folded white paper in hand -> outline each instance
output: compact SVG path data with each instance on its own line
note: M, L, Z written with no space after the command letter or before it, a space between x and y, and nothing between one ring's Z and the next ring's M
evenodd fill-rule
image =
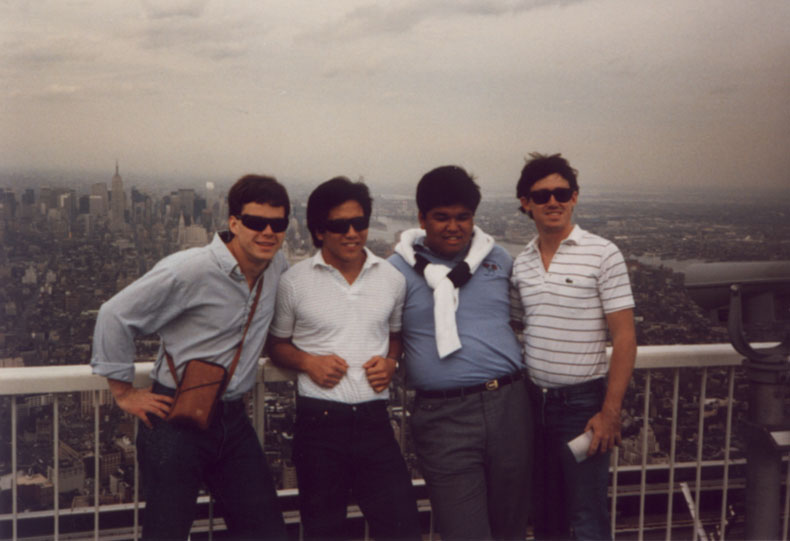
M579 463L588 458L587 452L593 437L593 430L588 430L567 443L568 446L577 462Z

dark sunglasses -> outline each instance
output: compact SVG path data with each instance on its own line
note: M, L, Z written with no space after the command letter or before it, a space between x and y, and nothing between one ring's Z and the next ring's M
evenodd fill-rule
M362 216L348 219L340 219L328 220L325 225L325 229L330 232L338 234L346 234L352 225L356 232L368 229L369 225L369 217Z
M548 203L552 196L553 195L556 201L560 203L568 202L573 197L574 190L570 188L556 188L552 190L544 189L535 190L529 192L529 199L535 203L540 205Z
M259 216L246 214L236 216L246 228L259 232L265 231L269 225L274 233L279 233L285 231L288 225L288 218L267 218Z

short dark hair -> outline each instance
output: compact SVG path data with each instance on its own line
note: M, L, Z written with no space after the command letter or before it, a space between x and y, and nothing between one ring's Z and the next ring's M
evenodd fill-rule
M534 184L540 180L552 174L558 174L569 183L569 187L574 191L578 192L579 188L577 179L578 171L570 166L569 162L558 153L550 155L547 155L536 152L532 152L526 161L517 184L516 193L517 198L528 197L531 189ZM521 212L525 212L523 207L519 207Z
M362 182L353 182L346 177L338 176L324 182L314 189L308 198L306 214L307 220L307 226L311 234L314 246L320 248L323 243L316 235L320 232L324 232L329 213L334 208L350 200L358 202L362 208L365 217L369 219L372 209L372 200L367 186Z
M481 198L480 188L474 181L473 177L462 168L453 164L436 168L425 174L418 183L416 191L416 200L419 212L424 217L432 208L462 204L474 213L479 205Z
M229 191L228 196L229 216L239 216L242 212L243 207L248 203L268 204L274 207L285 207L285 218L289 217L290 207L289 196L284 186L279 183L274 177L248 174L236 181Z

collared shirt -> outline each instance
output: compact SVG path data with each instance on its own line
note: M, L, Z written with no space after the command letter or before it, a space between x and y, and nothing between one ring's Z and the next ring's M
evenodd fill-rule
M621 252L613 243L601 237L585 231L576 225L569 236L562 241L547 270L543 265L536 236L515 259L512 281L519 291L525 311L524 349L528 370L533 381L542 387L555 387L580 383L605 376L609 370L605 351L607 332L606 314L635 307L627 270Z
M221 364L229 368L241 339L257 287L250 288L235 258L218 234L209 245L171 254L160 261L148 272L102 305L98 315L94 334L91 364L95 374L126 382L133 381L135 352L134 337L158 332L164 346L174 359L178 373L187 361L198 358ZM224 396L224 400L234 400L253 387L256 378L258 362L272 316L278 279L288 266L284 257L279 251L258 280L263 280L263 287L258 305L244 342L238 366ZM161 347L151 377L166 386L176 388Z
M502 247L495 245L468 282L459 291L459 301L456 313L456 325L462 348L443 358L439 358L436 346L433 291L423 278L398 253L388 259L406 278L407 291L403 312L403 345L408 387L420 390L441 390L472 386L523 369L520 347L510 324L510 288L509 279L512 267L512 258ZM451 260L444 259L419 243L414 248L432 263L453 267L467 256L465 251Z
M351 285L337 269L326 263L320 250L312 257L296 264L284 274L278 288L277 303L271 334L279 338L291 338L293 344L301 350L314 355L338 355L350 365L345 375L335 387L328 389L315 384L305 372L298 375L298 393L303 396L352 404L389 397L388 389L376 394L369 383L362 365L375 356L386 356L389 349L389 335L401 331L401 313L405 289L404 278L391 265L365 248L366 258L360 273Z

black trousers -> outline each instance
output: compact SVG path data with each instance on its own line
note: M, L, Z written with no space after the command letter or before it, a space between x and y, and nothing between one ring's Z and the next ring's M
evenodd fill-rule
M269 468L254 429L250 423L241 401L222 403L209 428L204 431L196 428L177 426L150 414L153 430L141 424L138 433L137 448L146 505L143 515L143 539L167 540L188 538L197 506L195 501L204 482L214 498L227 525L229 538L241 540L254 539L288 539ZM175 391L155 382L153 392L171 395Z
M299 397L297 404L297 414L293 458L298 478L301 517L306 539L347 539L346 520L346 508L352 498L358 504L370 526L372 537L379 539L420 539L420 529L416 501L408 471L389 422L385 401L379 400L352 405L323 400Z

